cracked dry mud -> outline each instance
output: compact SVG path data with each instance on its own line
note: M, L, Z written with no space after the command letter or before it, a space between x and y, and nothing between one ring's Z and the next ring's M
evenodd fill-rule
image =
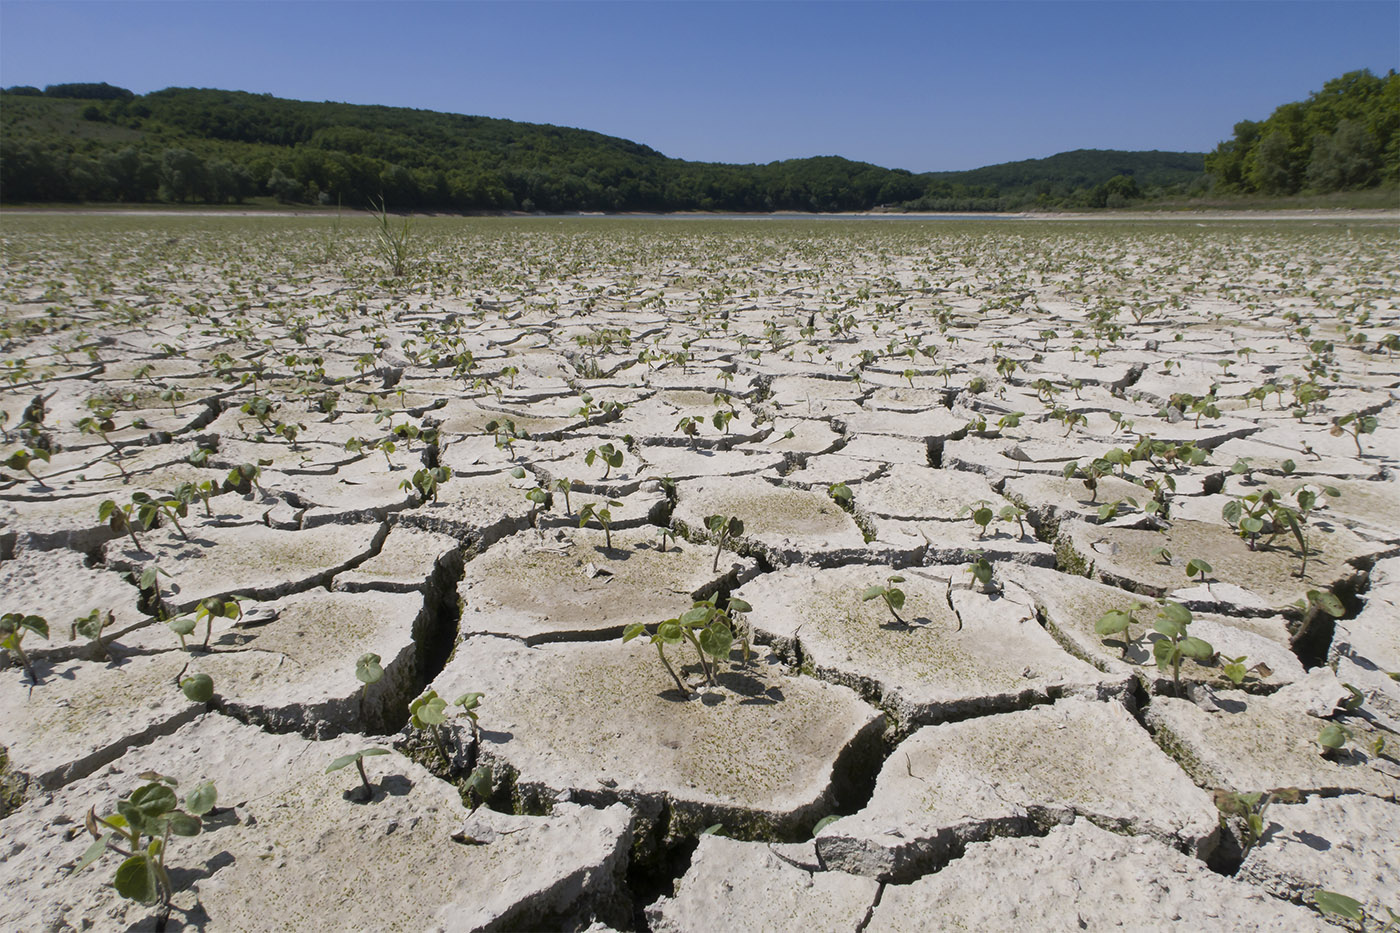
M220 791L199 836L171 838L168 929L916 930L1376 928L1400 902L1400 494L1399 244L1393 222L911 222L420 219L412 229L417 262L405 277L389 278L360 219L9 216L2 235L4 465L0 467L0 585L4 612L45 617L0 668L0 929L151 929L165 911L118 896L113 852L79 872L88 809L105 814L155 772ZM722 610L734 629L707 629L705 660L689 642L653 643L660 622ZM1181 610L1200 646L1158 667ZM1350 922L1319 907L1319 890L1355 898L1366 919ZM328 773L331 760L367 748L368 800L354 766ZM429 689L448 703L439 726L411 715ZM214 680L208 702L187 698L179 682L197 672ZM111 618L96 641L74 624L94 610ZM132 508L130 525L98 517L103 501ZM1095 630L1114 611L1133 614L1125 634ZM355 673L370 652L384 673L367 685ZM711 515L742 522L718 540ZM474 719L452 701L480 691Z

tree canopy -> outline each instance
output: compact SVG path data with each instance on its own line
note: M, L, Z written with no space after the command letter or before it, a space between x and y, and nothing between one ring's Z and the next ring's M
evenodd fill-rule
M1232 139L1221 142L1206 158L1206 168L1223 191L1292 194L1305 190L1322 191L1349 190L1400 181L1400 76L1392 69L1384 78L1364 70L1348 73L1327 83L1304 101L1283 104L1262 122L1246 120L1235 125Z
M744 165L676 160L639 143L578 129L404 108L296 101L237 91L171 88L143 95L102 83L9 88L0 112L0 197L7 201L235 201L266 194L284 202L359 205L381 198L396 209L592 211L845 211L877 208L967 211L1114 205L1161 192L1183 193L1204 178L1201 153L1082 151L962 172L916 173L828 156Z

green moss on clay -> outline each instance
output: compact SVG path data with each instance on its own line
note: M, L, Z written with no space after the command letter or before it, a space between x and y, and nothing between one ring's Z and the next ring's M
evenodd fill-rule
M24 774L11 770L6 746L0 744L0 819L6 817L20 807L24 801L29 782Z

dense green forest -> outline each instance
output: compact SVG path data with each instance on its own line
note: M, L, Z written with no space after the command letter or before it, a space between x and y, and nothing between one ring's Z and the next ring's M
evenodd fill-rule
M1263 122L1245 121L1235 124L1233 137L1225 141L1206 157L1206 167L1222 191L1270 194L1292 194L1304 191L1348 190L1400 182L1400 77L1393 69L1383 78L1364 70L1346 74L1327 83L1304 101L1284 104Z
M142 95L104 83L12 87L0 94L0 200L7 202L240 202L264 196L286 203L363 206L381 199L393 209L568 211L838 211L875 209L961 211L1119 207L1163 197L1187 197L1220 190L1273 192L1362 186L1395 180L1399 140L1396 78L1358 72L1332 82L1306 103L1285 105L1263 124L1237 124L1236 137L1212 154L1082 150L961 172L915 173L827 156L750 165L692 162L668 157L642 144L583 130L405 108L297 101L235 91L172 88ZM1287 188L1278 187L1275 152L1280 138L1287 144Z

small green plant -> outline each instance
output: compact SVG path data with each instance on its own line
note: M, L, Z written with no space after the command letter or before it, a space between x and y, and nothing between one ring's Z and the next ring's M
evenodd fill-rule
M229 488L242 494L246 494L255 488L261 495L267 496L266 490L260 485L261 465L252 463L242 463L230 469L225 479L225 483Z
M570 497L573 481L567 478L559 478L554 480L552 487L555 491L562 493L565 505L565 515L572 512Z
M976 554L968 569L975 583L979 585L983 592L992 592L993 588L994 569L991 563L982 554Z
M385 263L394 277L403 277L410 268L414 251L414 247L411 238L411 225L409 216L403 217L401 224L396 226L390 221L385 202L382 197L378 204L377 212L372 214L376 224L371 244L374 251Z
M1332 436L1341 436L1345 434L1351 434L1359 456L1363 456L1363 451L1360 439L1361 434L1371 434L1376 431L1379 423L1378 418L1374 415L1365 415L1359 412L1353 412L1333 419L1330 431Z
M180 680L180 688L185 697L193 702L206 703L213 698L213 680L208 674L196 673Z
M1345 607L1340 598L1328 590L1309 589L1305 595L1305 599L1300 599L1293 604L1304 612L1321 612L1333 618L1341 618L1345 613Z
M139 552L147 553L136 534L132 516L135 506L132 502L120 506L115 500L109 499L100 503L98 511L98 520L109 525L112 530L118 533L126 532Z
M49 625L43 617L18 613L7 613L0 617L0 646L13 654L27 671L32 682L39 683L31 662L21 646L27 632L31 632L35 635L46 640L49 638Z
M1240 819L1240 846L1242 855L1247 854L1262 838L1266 824L1263 816L1272 800L1268 792L1243 793L1217 792L1217 806L1221 811L1223 828L1227 817L1234 817Z
M370 747L334 759L327 767L325 773L329 774L342 769L351 764L355 764L362 781L361 796L362 802L366 802L373 798L373 788L367 776L363 762L364 758L391 754L388 749L376 747Z
M1352 732L1340 723L1331 722L1323 726L1318 735L1317 742L1321 749L1324 757L1332 756L1344 749L1348 740L1352 739Z
M195 626L202 620L206 622L206 631L202 645L202 648L207 650L212 634L212 625L215 618L225 618L233 620L242 619L242 609L237 597L230 597L226 599L211 597L201 601L198 605L194 619Z
M1185 569L1185 573L1188 580L1199 575L1200 581L1203 585L1206 581L1206 575L1214 570L1208 562L1200 558L1193 558L1188 561Z
M985 535L987 528L996 516L987 500L981 500L974 504L966 506L959 513L963 515L970 514L975 524L979 526L979 540Z
M1222 671L1225 677L1237 686L1242 685L1251 673L1262 679L1266 679L1273 672L1266 663L1260 662L1252 666L1246 666L1247 657L1243 655L1234 658L1222 657Z
M411 479L406 479L400 482L399 488L418 495L420 503L432 502L436 503L440 487L452 478L453 473L450 467L440 466L429 468L422 468L416 471Z
M878 598L883 600L895 622L900 625L906 624L897 612L905 603L905 593L895 585L904 582L905 578L898 574L888 577L884 585L872 585L863 591L861 597L862 601L868 601Z
M107 646L103 639L103 632L114 624L115 618L112 610L93 609L88 615L74 618L69 637L75 639L80 635L91 642L96 656L102 660L108 660Z
M1170 667L1172 672L1174 689L1180 695L1180 666L1185 657L1203 663L1210 660L1215 653L1210 644L1199 638L1188 635L1187 630L1192 618L1191 612L1179 603L1163 600L1160 606L1153 630L1164 637L1153 642L1153 655L1159 669L1165 671Z
M678 617L658 623L655 633L648 633L645 624L635 623L624 629L623 643L646 634L656 646L660 659L682 693L688 696L691 692L672 667L664 652L664 645L689 642L697 654L707 683L713 687L719 662L728 657L734 640L733 623L728 611L717 606L717 596L713 595L707 599L694 602L692 608Z
M110 438L109 434L117 429L114 419L114 411L111 407L98 407L93 408L94 414L78 420L77 426L83 434L93 434L98 436L112 449L114 462L122 476L124 482L130 482L130 476L122 462L123 455L118 445Z
M414 728L424 731L430 736L446 767L451 769L452 761L443 738L441 727L447 720L447 701L430 688L426 693L415 699L409 706L410 722ZM465 694L456 701L454 705L463 706L469 714L474 739L477 731L477 718L474 711L482 694Z
M1027 509L1014 503L1003 506L996 516L999 521L1008 522L1014 521L1017 525L1020 539L1026 536L1025 520L1027 513Z
M1141 624L1135 615L1147 607L1139 602L1125 610L1111 610L1102 615L1095 625L1095 633L1105 639L1113 635L1118 635L1121 647L1121 657L1126 659L1129 650L1141 639L1142 635L1133 637L1131 627L1136 624Z
M50 462L50 452L42 448L26 448L16 451L3 461L3 466L12 470L20 470L27 474L42 488L47 489L51 488L43 479L33 473L31 466L34 461Z
M357 660L355 674L356 678L361 684L359 703L360 717L364 719L364 711L370 686L380 681L384 675L381 656L375 653L369 652L360 656Z
M610 443L606 443L596 448L589 449L584 456L585 464L591 466L599 458L605 465L603 480L608 479L611 469L621 467L625 456L622 451L617 449Z
M506 449L510 457L514 458L515 454L513 444L515 439L528 439L528 434L518 429L512 419L494 419L486 423L485 430L488 434L494 435L496 447Z
M591 518L595 520L603 527L605 533L605 548L611 552L612 548L610 533L612 520L611 506L620 506L622 502L615 500L607 500L606 504L600 503L589 503L584 505L579 513L579 527L583 528Z
M715 514L705 517L705 526L716 538L716 549L713 567L713 572L718 572L718 564L721 553L726 543L742 536L744 532L744 523L738 517Z
M73 870L80 871L95 863L109 850L123 857L114 874L114 887L121 897L147 905L159 905L163 916L168 914L173 889L166 862L172 836L194 837L203 830L202 817L213 812L217 799L217 789L212 781L204 781L194 787L181 804L174 790L177 780L152 772L144 772L141 777L149 781L118 802L115 813L98 816L94 807L90 808L85 818L85 828L94 840ZM163 918L156 926L163 926Z

